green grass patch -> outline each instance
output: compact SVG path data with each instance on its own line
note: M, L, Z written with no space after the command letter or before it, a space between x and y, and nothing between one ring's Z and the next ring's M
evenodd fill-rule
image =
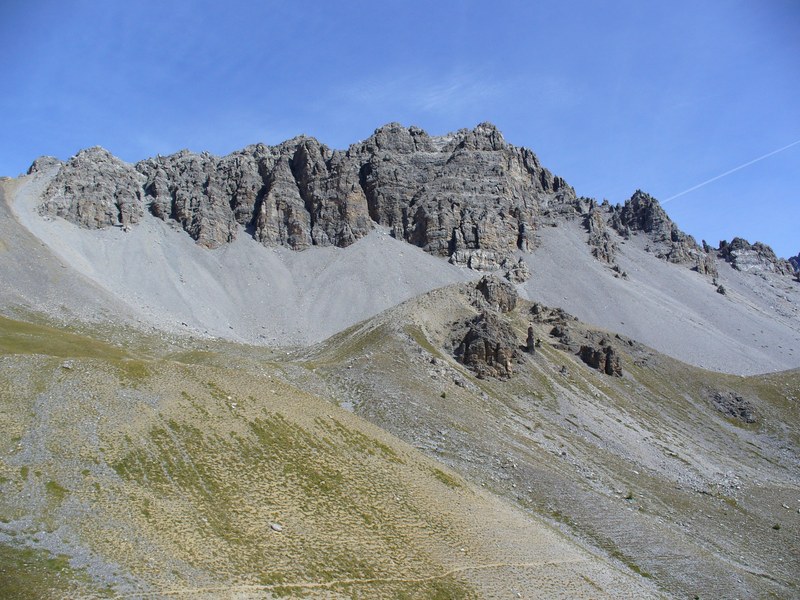
M62 555L54 556L46 551L0 544L0 596L5 600L39 600L45 598L72 598L87 595L106 597L114 596L108 589L101 589L93 585L85 572L72 569L69 565L68 557Z
M69 490L68 490L55 481L51 480L46 483L45 486L46 491L49 497L58 502L62 502L69 494Z
M119 360L130 357L126 352L116 346L99 341L83 335L72 333L53 327L14 320L0 316L0 354L36 354L53 356L63 358L86 358L115 359Z
M454 489L463 488L463 485L454 477L448 474L439 468L434 467L430 469L433 476L438 480L443 483L447 486Z

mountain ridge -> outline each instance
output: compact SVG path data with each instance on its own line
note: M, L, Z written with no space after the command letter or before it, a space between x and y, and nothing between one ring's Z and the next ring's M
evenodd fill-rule
M624 204L612 205L577 196L571 186L545 168L531 150L506 143L498 129L489 123L435 137L417 127L390 123L375 130L371 137L337 151L303 134L274 146L254 144L221 157L186 150L127 164L99 146L83 150L66 162L42 156L30 166L29 174L59 167L45 194L42 213L63 218L87 228L135 227L146 211L163 220L174 221L199 244L213 249L235 240L240 226L261 244L301 250L313 246L349 246L378 225L389 228L390 234L458 264L483 271L501 269L511 281L524 281L529 275L513 254L518 250L526 253L535 247L535 232L556 215L583 213L594 255L612 265L616 242L608 236L607 225L624 238L636 230L651 234L661 256L670 262L683 263L713 277L717 270L709 254L715 252L736 266L737 255L725 250L727 241L717 250L682 232L653 197L638 189ZM793 266L779 258L765 245L758 243L756 259L748 262L784 274L793 274Z

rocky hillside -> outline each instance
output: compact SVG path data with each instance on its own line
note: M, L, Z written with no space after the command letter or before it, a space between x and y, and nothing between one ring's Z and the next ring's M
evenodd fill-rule
M799 589L797 533L800 520L797 477L799 370L750 377L728 376L680 364L625 336L588 326L559 308L529 302L485 281L435 289L300 354L306 365L306 386L327 394L513 504L558 524L561 531L615 557L669 598L796 598Z

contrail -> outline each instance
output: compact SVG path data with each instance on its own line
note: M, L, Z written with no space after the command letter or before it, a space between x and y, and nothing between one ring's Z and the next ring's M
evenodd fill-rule
M731 169L721 174L711 178L685 190L663 201L662 204L666 203L706 185L760 161L772 156L796 145L800 143L800 139L785 146L770 152Z

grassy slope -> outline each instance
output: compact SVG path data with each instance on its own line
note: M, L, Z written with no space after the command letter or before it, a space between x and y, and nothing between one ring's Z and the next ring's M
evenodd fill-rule
M290 362L272 362L268 351L223 345L166 342L159 338L128 339L125 347L88 335L0 318L0 550L3 554L0 587L7 598L183 593L195 597L231 594L457 598L484 595L489 588L508 593L532 584L577 595L642 595L647 588L581 551L548 528L466 483L463 479L373 425L291 384L298 369Z

